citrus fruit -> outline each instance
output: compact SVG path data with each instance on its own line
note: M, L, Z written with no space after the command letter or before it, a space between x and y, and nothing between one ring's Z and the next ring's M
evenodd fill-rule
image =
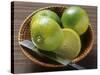
M33 17L33 19L38 17L39 16L45 16L50 18L54 20L59 24L61 24L61 22L59 16L54 12L50 10L40 10L42 11L38 11Z
M62 15L61 19L63 26L67 28L71 28L75 30L79 35L81 35L86 32L87 29L89 24L89 19L87 14L85 10L77 6L71 6L73 7L69 7L67 10L66 8Z
M50 18L42 16L42 17L37 18L32 22L31 23L30 30L31 28L31 35L32 41L35 45L37 48L48 51L53 51L57 49L59 47L63 41L64 37L63 32L57 22L53 20Z
M81 41L79 35L73 30L69 28L65 28L63 29L62 29L64 36L64 40L62 44L59 49L59 50L56 51L56 53L60 55L62 58L69 59L73 59L80 53L81 47Z

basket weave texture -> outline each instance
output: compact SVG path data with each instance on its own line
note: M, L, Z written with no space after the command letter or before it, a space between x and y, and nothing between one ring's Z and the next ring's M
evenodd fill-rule
M33 15L37 12L42 10L47 9L54 11L56 14L57 12L57 14L60 18L63 12L67 7L63 6L50 6L48 7L41 8L35 11L27 17L21 25L19 31L18 38L18 42L20 42L24 40L31 40L30 31L30 22ZM71 62L75 63L79 62L81 60L85 57L86 57L88 53L92 50L93 42L93 30L90 24L89 27L87 31L84 35L86 35L85 39L86 39L85 43L83 43L81 44L86 46L82 46L82 49L78 57L77 57ZM26 51L26 49L21 46L20 46L23 53L31 60L35 63L46 67L63 67L64 65L53 63L52 64L46 61L47 62L43 62L42 60L38 60L42 58L37 57L39 58L37 58L33 56L29 53Z

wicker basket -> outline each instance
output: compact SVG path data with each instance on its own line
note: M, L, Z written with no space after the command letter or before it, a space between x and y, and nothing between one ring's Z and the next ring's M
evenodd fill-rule
M40 8L40 9L35 11L26 18L22 24L19 31L18 38L18 42L25 40L31 40L30 33L30 25L31 17L37 12L42 10L47 9L51 10L57 13L59 17L60 15L60 18L63 12L67 7L63 6L50 6L48 7ZM80 54L71 62L75 63L79 62L81 60L85 57L86 57L86 55L92 50L93 42L93 38L94 40L93 35L93 30L90 24L89 27L85 34L82 36L81 35L82 44L82 48ZM58 63L46 58L42 57L39 56L34 53L30 52L25 48L24 49L21 45L20 48L21 46L21 51L31 60L35 63L46 67L63 67L64 65Z

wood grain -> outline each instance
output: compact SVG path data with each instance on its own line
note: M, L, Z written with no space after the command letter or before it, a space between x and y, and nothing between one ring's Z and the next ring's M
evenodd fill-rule
M32 72L32 73L36 72L40 72L55 71L67 70L71 70L71 68L65 68L67 67L59 68L49 68L43 67L39 65L34 64L34 63L27 58L21 51L19 46L17 38L19 29L20 26L26 17L34 11L40 8L53 5L59 5L59 4L41 3L24 2L12 2L11 5L12 5L11 8L11 24L12 28L11 26L12 30L11 28L12 35L10 36L12 36L11 40L12 42L12 46L11 44L12 50L11 48L12 56L11 54L12 58L11 61L12 66L11 69L12 67L12 72L15 73L27 73ZM95 6L79 6L86 10L89 16L91 24L93 27L94 32L95 36L94 35L95 39L93 49L87 57L82 60L82 61L77 64L79 64L87 68L88 69L92 69L97 67L97 7ZM66 5L68 4L64 5L65 6L72 6L70 5ZM62 5L61 3L60 6L61 5Z

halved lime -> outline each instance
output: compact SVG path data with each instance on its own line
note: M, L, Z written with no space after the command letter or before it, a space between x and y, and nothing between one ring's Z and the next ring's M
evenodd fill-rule
M59 49L60 50L58 50L55 52L61 56L63 57L61 58L69 59L73 59L80 53L81 47L81 41L79 35L73 30L68 28L64 28L63 30L62 28L64 35L64 42L63 43Z

